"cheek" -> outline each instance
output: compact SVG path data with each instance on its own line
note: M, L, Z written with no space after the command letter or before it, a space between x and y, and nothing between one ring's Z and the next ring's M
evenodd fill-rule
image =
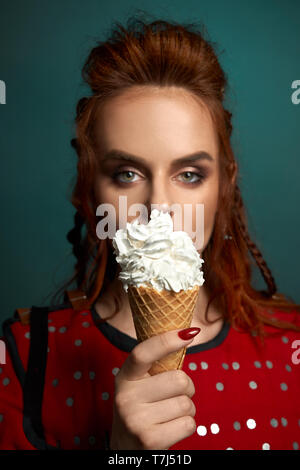
M203 252L210 241L211 236L213 232L215 220L216 215L218 206L218 185L214 183L209 189L203 196L200 202L203 204L204 220L203 245L198 251ZM198 223L198 231L201 230L200 224L202 224L203 220L202 218ZM196 217L194 215L193 220L196 220ZM196 227L192 228L195 232Z
M185 230L192 239L197 250L203 252L209 241L213 231L218 202L218 187L210 185L204 188L197 195L193 195L193 198L187 198L181 201L182 217L178 217L177 221L173 213L172 217L175 230ZM188 210L183 204L187 204Z
M95 183L95 194L98 204L103 203L109 203L114 205L117 211L119 205L119 201L120 197L126 198L127 202L127 207L131 205L138 202L142 203L144 200L144 196L145 190L144 185L135 185L130 188L130 184L128 187L119 187L112 183L110 179L104 176L100 176Z
M204 218L205 221L204 226L204 245L202 249L203 252L209 242L213 231L216 213L216 205L212 205L211 207L206 206L204 210L205 213Z
M112 185L108 184L106 178L99 177L96 182L94 192L95 190L95 196L97 204L98 206L102 203L107 203L111 204L117 209L118 206L119 194Z
M95 189L94 189L96 201L96 208L102 204L109 204L115 209L110 212L112 217L114 212L115 214L116 231L122 226L124 229L126 222L131 223L135 218L139 216L138 210L135 216L128 215L129 208L135 204L139 203L143 203L143 192L139 188L140 195L134 187L131 191L127 190L126 191L108 183L104 178L99 178L95 185Z

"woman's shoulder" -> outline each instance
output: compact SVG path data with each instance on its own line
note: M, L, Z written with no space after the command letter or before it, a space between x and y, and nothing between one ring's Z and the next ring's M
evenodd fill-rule
M286 357L287 359L292 357L295 359L295 355L299 355L300 347L300 312L296 307L291 309L284 309L276 307L276 308L268 309L267 313L270 321L265 326L265 330L267 334L266 341L268 348L273 348L278 356ZM297 356L297 364L300 360Z
M47 356L53 357L61 354L63 351L72 350L75 355L78 350L78 346L85 346L85 350L89 346L91 334L91 327L95 326L92 315L91 310L87 308L77 308L69 301L67 301L56 305L40 306L34 305L28 308L16 308L11 316L6 318L2 324L3 335L1 337L2 344L4 343L6 347L6 356L10 356L16 368L16 364L20 370L26 370L30 355L43 356L48 352Z
M30 332L32 328L37 327L38 324L41 329L46 325L49 332L55 332L60 323L63 322L70 324L75 316L76 312L70 303L62 303L57 305L39 306L33 306L25 308L16 308L11 316L6 318L2 324L4 336L9 332L13 333L16 336L23 335L25 338L30 339Z
M93 320L91 310L87 308L76 309L70 302L55 305L41 306L34 306L27 308L16 308L12 316L6 318L2 325L4 338L8 340L12 337L18 342L27 340L31 340L33 335L40 335L40 339L44 338L47 332L48 344L53 336L63 340L64 335L71 332L74 333L79 329L85 329L93 325Z
M44 306L33 306L25 308L16 308L12 317L7 319L5 323L11 324L16 323L24 327L30 326L33 322L33 318L37 316L41 318L47 317L48 323L57 322L64 320L68 322L75 318L76 314L88 311L90 309L85 308L82 299L86 299L86 296L82 297L81 291L65 291L64 302L57 304L51 304Z
M291 325L300 329L300 310L299 310L296 305L294 308L284 309L279 307L275 307L266 309L266 313L273 322L276 323L277 321L282 322L288 323Z
M91 310L86 308L76 309L71 303L63 303L58 305L44 306L33 306L29 308L16 309L13 315L5 320L2 325L3 329L3 334L0 338L5 354L0 369L2 384L10 383L9 388L25 392L27 384L29 398L34 395L32 390L38 390L51 385L54 379L59 376L60 382L66 385L72 383L77 376L79 369L81 374L94 374L97 367L97 374L101 374L104 366L103 361L96 365L95 361L101 356L112 356L119 360L120 354L110 354L113 347L97 326ZM6 386L2 389L0 382L0 393L9 392Z
M43 364L55 364L55 368L65 367L65 361L75 362L84 356L87 359L97 354L112 355L118 358L123 356L125 350L117 348L113 340L106 331L109 327L100 318L81 291L66 291L63 303L54 305L40 306L33 305L29 308L16 308L12 316L7 318L2 324L3 334L0 338L6 345L7 352L15 369L19 369L21 376L26 371L30 357L43 357ZM114 336L120 332L113 330Z

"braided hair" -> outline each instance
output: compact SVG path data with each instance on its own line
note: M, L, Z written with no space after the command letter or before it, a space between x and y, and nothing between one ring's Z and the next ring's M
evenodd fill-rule
M85 272L83 264L81 262L84 257L85 259L85 248L82 242L82 228L84 224L84 219L81 215L79 211L77 211L74 216L74 227L68 232L66 237L68 241L72 246L72 252L77 260L77 264L75 266L75 270L78 270L77 275L77 288L82 284L84 278Z
M239 228L241 232L242 236L245 241L250 252L255 260L258 267L267 285L268 291L261 291L266 297L270 297L274 295L277 291L277 287L273 276L270 269L265 261L261 252L256 245L251 239L242 216L241 214L244 210L244 205L243 203L240 189L237 184L235 187L235 195L236 215L238 222Z

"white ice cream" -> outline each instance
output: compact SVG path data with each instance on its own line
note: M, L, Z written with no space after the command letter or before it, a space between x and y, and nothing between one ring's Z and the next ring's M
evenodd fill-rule
M204 282L201 266L204 262L197 251L190 236L185 231L173 231L173 222L169 213L153 209L150 216L149 224L140 224L136 218L132 223L126 223L126 229L121 229L116 232L112 242L117 261L122 269L119 275L126 293L130 284L137 287L144 286L152 287L159 291L164 289L176 291L191 289L196 285L202 286Z

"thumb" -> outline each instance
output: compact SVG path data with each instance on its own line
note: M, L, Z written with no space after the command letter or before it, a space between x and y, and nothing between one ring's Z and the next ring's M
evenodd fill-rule
M143 377L151 367L154 362L168 355L185 347L191 343L196 335L200 332L200 328L195 327L182 330L179 329L166 332L152 337L138 344L131 352L125 361L122 367L122 377L126 380L137 380Z

